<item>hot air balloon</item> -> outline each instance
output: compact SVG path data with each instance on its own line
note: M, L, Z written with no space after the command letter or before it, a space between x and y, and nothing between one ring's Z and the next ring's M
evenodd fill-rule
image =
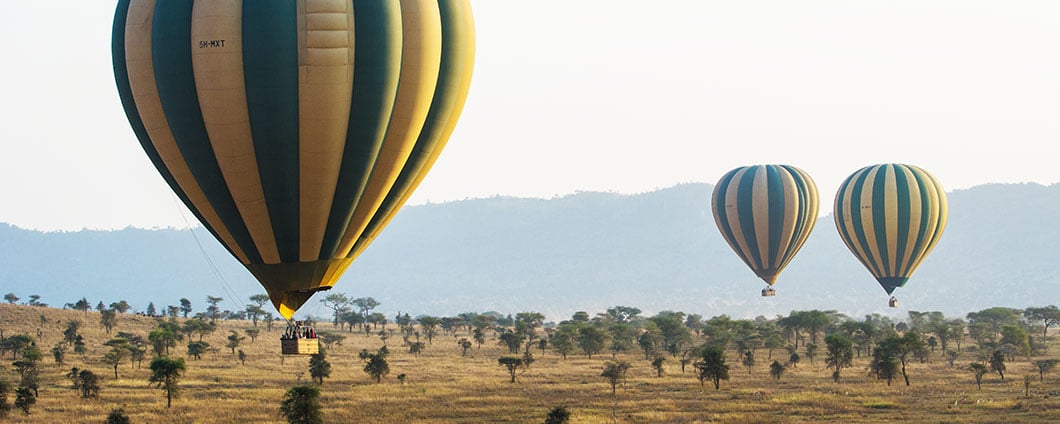
M927 172L915 166L900 164L881 164L862 168L847 178L840 187L835 202L835 222L840 236L850 250L870 272L889 295L906 283L920 264L938 242L946 224L948 207L945 193L939 182ZM890 306L897 307L897 299L891 296Z
M737 168L724 175L715 187L712 197L712 208L715 221L724 239L750 269L769 286L761 291L763 296L775 296L774 285L780 273L805 243L816 221L819 207L819 200L816 185L806 172L796 167L787 165L757 165Z
M132 129L149 158L175 193L205 226L263 285L280 314L288 319L317 291L329 289L394 216L433 165L453 131L467 98L474 62L475 34L469 0L119 0L113 26L113 66L119 94Z

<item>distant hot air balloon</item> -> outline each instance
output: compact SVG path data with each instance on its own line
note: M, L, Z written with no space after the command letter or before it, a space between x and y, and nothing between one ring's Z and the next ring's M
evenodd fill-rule
M796 167L785 165L758 165L737 168L724 175L715 187L712 198L712 208L715 221L723 237L750 269L770 286L762 291L764 297L775 294L772 288L779 274L805 243L816 221L819 207L819 200L816 185L806 172Z
M878 281L889 295L905 284L919 265L938 242L946 224L948 207L945 193L939 182L924 170L915 166L900 164L881 164L862 168L847 178L840 187L835 202L835 220L838 231L845 244ZM891 307L896 306L896 299L891 297Z
M436 160L455 127L467 97L474 60L475 38L470 0L119 0L113 27L113 65L119 94L135 135L163 178L206 228L262 283L279 312L288 319L314 292L329 289L404 204Z

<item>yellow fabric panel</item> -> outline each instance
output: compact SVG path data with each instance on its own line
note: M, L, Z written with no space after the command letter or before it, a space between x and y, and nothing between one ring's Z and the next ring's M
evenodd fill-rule
M873 218L873 207L874 203L872 197L873 190L870 188L861 190L861 202L862 208L860 212L862 221L862 231L867 241L869 248L869 252L860 252L860 255L870 259L867 263L873 263L882 264L882 258L881 253L878 248L878 241L876 238L874 229L877 225ZM866 185L870 185L874 180L879 168L873 168L868 172ZM887 270L881 270L883 273ZM885 223L880 224L885 226Z
M842 196L846 203L837 206L836 209L849 210L849 203L854 193L853 190L854 184L848 184L844 187L841 187L844 191ZM837 226L842 225L840 232L842 234L853 235L857 231L854 226L854 222L849 216L840 223L837 220ZM866 252L862 251L859 243L848 243L847 245L854 255L860 258L866 257ZM863 214L865 209L863 207L862 211L856 212ZM854 178L852 175L851 180Z
M156 150L177 183L206 222L222 241L244 265L250 261L240 248L212 207L192 174L177 145L163 110L156 83L152 58L151 37L155 0L131 0L125 35L127 65L131 90L146 130Z
M770 229L769 208L768 175L763 165L757 165L749 169L757 171L754 175L752 186L753 223L758 252L758 257L762 259L761 267L765 269L770 267L769 241Z
M740 217L738 211L738 198L739 190L727 190L725 194L726 196L724 200L729 228L737 229L741 228ZM733 237L741 253L751 259L750 251L751 252L749 244L742 231L733 231ZM750 168L743 168L736 172L731 179L734 181L741 181Z
M318 260L339 176L350 113L353 72L352 56L354 32L348 18L351 14L351 0L304 0L299 2L299 141L300 261Z
M378 210L398 177L416 142L429 111L437 82L441 59L441 29L440 12L436 0L401 0L403 37L402 56L402 65L393 115L377 161L362 197L358 204L336 255L342 257L348 256L355 243L367 227L372 217Z
M448 140L454 130L465 105L472 80L475 57L475 31L473 14L469 0L463 0L461 8L464 12L466 25L464 29L465 35L463 47L464 73L461 78L461 83L457 100L440 141L435 147L422 170L394 208L387 216L374 233L363 237L366 241L353 253L352 257L358 256L378 235L381 230L393 219L400 207L404 205L437 160Z
M795 231L796 225L800 217L795 213L799 210L800 204L799 191L792 176L786 172L779 172L782 182L785 204L785 209L784 220L781 227L780 242L779 251L770 267L779 270L793 257L795 252L789 253L787 249L791 242L796 236Z
M913 267L906 268L906 264L910 263L910 259L924 256L926 243L918 251L915 245L920 234L920 225L923 214L930 205L922 203L920 187L914 183L908 186L908 195L910 200L909 211L909 228L901 228L895 230L907 232L906 244L903 248L904 256L900 258L895 258L892 264L893 272L889 275L900 276L909 276ZM915 182L916 177L910 168L903 166L894 166L895 173L902 173L906 181ZM897 248L897 232L895 232L892 244Z
M801 234L795 234L798 238L795 244L796 248L780 266L785 267L794 257L804 244L811 234L817 220L820 204L819 195L816 185L810 176L804 171L798 168L793 167L805 182L806 198L806 215L802 218L804 227Z
M242 40L242 0L199 0L194 3L192 23L192 43L202 40L225 40L224 48L192 48L192 58L197 92L204 121L217 162L242 219L265 263L279 263L280 259L260 177L250 126L243 69Z

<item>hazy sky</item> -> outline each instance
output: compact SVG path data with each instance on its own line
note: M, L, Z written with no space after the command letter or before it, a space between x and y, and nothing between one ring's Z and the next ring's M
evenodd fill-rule
M811 174L819 186L826 215L841 179L864 165L886 162L914 163L933 173L949 191L991 182L1034 182L1050 184L1060 181L1060 48L1060 1L787 1L473 0L478 33L478 53L474 80L465 113L444 154L413 199L414 204L496 195L550 197L582 190L638 193L685 182L715 182L724 172L741 165L777 162L799 166ZM186 226L173 195L158 176L132 134L117 97L111 69L110 34L115 1L8 1L0 20L4 62L0 69L0 221L26 228L59 229Z

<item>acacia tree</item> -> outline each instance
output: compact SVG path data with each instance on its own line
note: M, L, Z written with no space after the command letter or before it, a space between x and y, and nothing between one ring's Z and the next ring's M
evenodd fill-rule
M364 372L365 372L375 379L377 383L380 383L382 378L389 374L389 365L386 359L386 353L381 351L374 354L370 354L367 359L367 362L364 368Z
M516 371L522 364L522 359L518 357L508 356L503 356L498 359L498 364L506 367L509 372L510 376L510 382L515 384L516 380Z
M1032 321L1039 321L1043 323L1043 331L1042 336L1047 337L1049 327L1055 326L1060 324L1060 310L1055 304L1043 307L1036 307L1026 308L1023 312L1024 317Z
M318 353L311 355L309 362L309 370L311 377L317 381L319 386L323 384L323 379L330 376L331 369L331 365L326 358L326 353L324 349L319 349Z
M280 407L280 411L289 424L324 424L321 406L319 402L320 391L319 387L311 385L304 385L291 388L286 393Z
M991 356L989 360L990 370L997 372L1000 376L1002 381L1004 379L1004 372L1006 369L1005 358L1004 353L1000 350L995 350Z
M708 346L701 351L701 360L693 364L697 372L697 377L702 385L708 380L712 381L717 391L720 387L720 380L729 380L729 367L726 363L724 350L718 346Z
M832 334L825 338L827 350L826 364L834 370L832 375L835 382L839 382L841 370L851 365L853 360L853 343L849 338L840 334Z
M107 335L111 334L112 329L116 326L117 322L117 314L115 310L111 309L106 309L101 311L100 312L100 320L101 324L105 329Z
M6 301L10 304L15 304L20 298L16 295L13 293L9 293L5 294L4 299Z
M605 363L601 376L606 378L611 386L613 395L615 395L617 390L617 385L624 382L628 370L631 366L628 362L624 361L613 362L609 361Z
M979 390L981 390L981 384L983 376L989 372L987 366L979 362L974 362L969 365L969 369L974 373L976 383Z
M1046 359L1034 361L1034 365L1039 371L1040 381L1044 381L1044 373L1045 373L1053 369L1060 361L1060 360L1056 359Z
M179 389L179 380L186 368L183 358L173 359L162 357L157 357L150 364L150 368L152 372L148 382L155 383L156 387L162 388L166 392L167 404L167 408L171 407L173 397L177 396Z
M774 360L770 367L770 375L776 379L779 380L786 369L786 368L783 364L776 360Z
M187 318L189 314L193 311L191 303L189 299L185 298L181 298L179 301L179 308L181 313L184 318Z
M663 365L666 359L664 356L657 356L652 362L652 367L657 371L657 377L663 377L664 369Z

